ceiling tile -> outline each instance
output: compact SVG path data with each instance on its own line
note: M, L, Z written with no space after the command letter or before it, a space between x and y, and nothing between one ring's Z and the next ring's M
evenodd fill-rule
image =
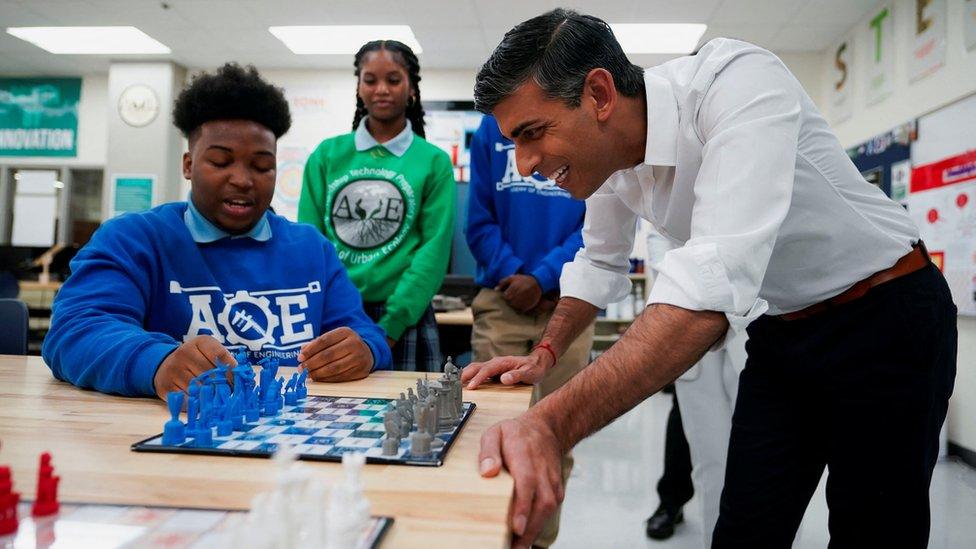
M816 2L820 0L724 0L713 13L709 23L722 26L737 25L779 25L784 24L791 20L800 7L805 2Z
M699 47L712 39L718 37L732 38L752 43L765 48L769 48L769 44L778 32L779 28L767 25L743 25L716 26L709 26L699 43Z
M786 52L821 51L829 47L843 36L849 28L844 26L798 25L787 25L782 28L768 45L769 49Z
M879 0L810 0L796 14L791 24L798 26L804 25L825 26L839 25L848 28L852 27L869 12L882 5Z
M669 0L638 0L635 6L633 18L635 23L707 23L722 0L692 0L680 2L676 2Z

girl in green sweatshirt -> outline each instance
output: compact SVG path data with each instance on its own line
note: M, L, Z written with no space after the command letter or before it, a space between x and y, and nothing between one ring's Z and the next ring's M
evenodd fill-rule
M455 213L455 183L452 164L446 153L424 139L424 113L420 100L418 59L409 47L395 40L367 42L356 55L357 105L352 132L324 140L307 160L297 220L315 225L334 245L352 280L362 295L366 312L386 331L388 342L392 348L394 369L414 371L439 371L442 361L431 299L441 285L449 262Z

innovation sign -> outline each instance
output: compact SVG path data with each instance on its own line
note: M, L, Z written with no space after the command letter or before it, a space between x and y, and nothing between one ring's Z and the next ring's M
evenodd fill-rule
M0 156L43 156L74 157L77 152L78 106L80 97L81 78L0 78Z

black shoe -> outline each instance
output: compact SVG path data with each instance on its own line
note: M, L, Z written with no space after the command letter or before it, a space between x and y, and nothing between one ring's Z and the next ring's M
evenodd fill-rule
M649 538L660 540L668 539L674 534L675 526L683 522L683 514L680 509L675 512L672 512L661 505L646 522L646 533Z

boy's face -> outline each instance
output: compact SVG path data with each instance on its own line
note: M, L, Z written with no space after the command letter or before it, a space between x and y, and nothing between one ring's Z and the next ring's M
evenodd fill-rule
M270 129L251 120L215 120L202 124L190 137L189 151L183 155L183 174L192 184L191 198L195 207L213 224L231 235L245 233L257 223L270 205L274 193L276 173L276 138Z

